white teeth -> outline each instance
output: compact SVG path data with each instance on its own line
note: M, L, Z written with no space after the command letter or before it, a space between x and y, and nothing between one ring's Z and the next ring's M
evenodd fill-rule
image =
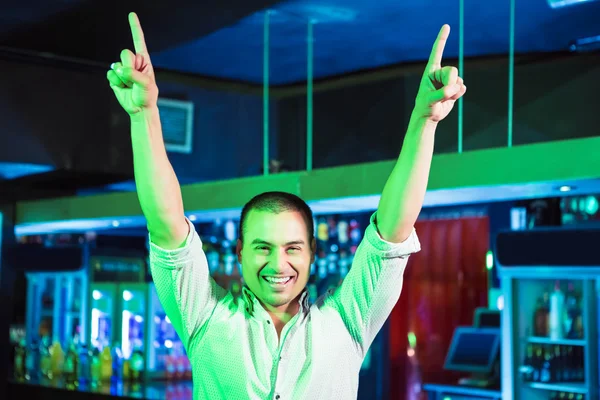
M276 283L281 284L287 283L291 278L291 277L280 278L270 277L265 277L266 280L272 283Z

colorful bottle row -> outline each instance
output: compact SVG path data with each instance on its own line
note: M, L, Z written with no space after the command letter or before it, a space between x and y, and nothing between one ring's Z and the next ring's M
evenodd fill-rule
M566 392L554 391L550 393L550 395L549 400L585 400L586 398L584 394L578 393Z
M114 347L104 346L101 351L98 347L89 349L85 345L79 344L76 339L70 342L65 352L58 341L51 342L50 337L46 336L41 339L39 346L34 345L27 347L24 340L15 348L14 367L15 380L64 380L66 387L74 387L84 384L96 385L114 380L124 380L138 382L143 379L145 361L141 348L135 348L128 360L124 359L122 351L118 343Z
M568 382L582 382L585 380L584 357L584 348L580 346L548 345L530 343L527 344L525 358L523 364L520 370L522 378L524 382L540 382L545 383Z

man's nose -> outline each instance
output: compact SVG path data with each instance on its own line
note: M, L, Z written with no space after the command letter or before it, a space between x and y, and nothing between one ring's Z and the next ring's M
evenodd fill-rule
M287 252L284 250L277 250L272 253L271 262L273 267L279 269L282 267L286 267L284 266L287 265Z

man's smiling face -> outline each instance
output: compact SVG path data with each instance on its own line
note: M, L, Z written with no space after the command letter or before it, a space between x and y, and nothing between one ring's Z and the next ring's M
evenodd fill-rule
M246 284L263 305L267 311L284 311L290 303L296 301L308 282L310 271L310 266L313 261L313 244L309 238L308 229L302 213L295 211L286 211L275 213L253 209L248 214L244 226L243 244L238 241L238 259L242 266L243 277Z

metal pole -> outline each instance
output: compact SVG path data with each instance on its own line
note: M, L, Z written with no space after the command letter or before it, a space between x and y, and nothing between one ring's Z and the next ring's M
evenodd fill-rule
M464 77L464 0L460 0L459 5L459 66L458 64L459 76ZM461 97L458 101L458 153L463 153L463 98Z
M308 20L307 45L307 113L306 130L307 128L306 137L307 135L306 144L306 170L311 172L313 161L313 59L314 55L313 50L314 43L313 26L313 20Z
M263 36L263 175L269 175L269 49L270 45L269 36L269 26L270 22L269 20L270 12L266 11L264 15Z
M513 128L514 86L514 50L515 30L515 6L516 0L510 0L510 21L509 44L509 67L508 100L508 121L507 144L508 147L512 147L513 141Z

